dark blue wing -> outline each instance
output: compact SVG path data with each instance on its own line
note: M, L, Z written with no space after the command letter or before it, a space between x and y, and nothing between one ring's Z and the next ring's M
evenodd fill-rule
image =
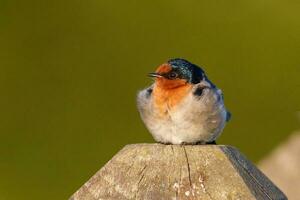
M226 116L226 121L228 122L231 118L232 115L231 114L229 111L227 111Z

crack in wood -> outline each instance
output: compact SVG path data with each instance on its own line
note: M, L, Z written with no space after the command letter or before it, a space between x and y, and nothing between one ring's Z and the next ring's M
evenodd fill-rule
M137 195L139 191L139 187L141 182L145 176L145 171L147 167L147 165L144 165L144 166L140 172L139 173L140 178L139 179L137 183L137 191L135 193L135 199L137 199Z
M145 175L145 173L144 172L147 167L147 165L145 165L142 169L140 173L139 172L140 178L138 182L138 187L140 183L141 182Z
M190 170L190 166L189 161L185 147L186 146L183 146L184 152L186 159L188 172L188 176L191 189L192 188L192 184Z
M175 155L174 150L172 145L170 146L172 151L173 155Z
M181 172L182 168L181 166L180 169L180 178L179 182L178 195L180 192L180 188L182 181L182 170Z

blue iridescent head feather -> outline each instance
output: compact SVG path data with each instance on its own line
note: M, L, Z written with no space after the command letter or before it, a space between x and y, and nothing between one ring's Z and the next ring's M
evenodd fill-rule
M204 72L201 68L194 64L193 64L186 60L185 59L175 58L176 59L171 59L167 62L172 66L172 70L176 71L180 74L181 78L186 79L189 83L196 84L200 82L204 77L205 76Z

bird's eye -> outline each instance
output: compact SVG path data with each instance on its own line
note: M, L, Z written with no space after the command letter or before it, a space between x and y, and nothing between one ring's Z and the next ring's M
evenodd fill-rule
M169 75L169 78L172 79L176 79L178 76L179 75L175 72L171 72Z

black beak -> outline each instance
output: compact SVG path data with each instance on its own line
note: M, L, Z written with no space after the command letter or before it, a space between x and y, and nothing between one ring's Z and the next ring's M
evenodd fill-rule
M157 73L153 72L155 73L149 73L148 76L151 77L163 77L161 74Z

